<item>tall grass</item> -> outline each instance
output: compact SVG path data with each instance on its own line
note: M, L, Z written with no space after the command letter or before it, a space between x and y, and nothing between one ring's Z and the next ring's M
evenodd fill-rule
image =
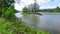
M48 32L46 32L42 30L38 30L32 27L29 27L25 25L24 24L21 20L18 24L18 22L11 22L7 20L3 19L5 18L0 18L0 34L51 34Z

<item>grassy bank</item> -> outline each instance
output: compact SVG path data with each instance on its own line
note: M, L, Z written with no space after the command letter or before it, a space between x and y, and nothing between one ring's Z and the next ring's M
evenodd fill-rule
M46 32L42 30L37 30L32 27L29 27L23 24L25 23L21 22L17 23L19 22L11 22L2 18L0 18L0 34L49 34L49 32Z

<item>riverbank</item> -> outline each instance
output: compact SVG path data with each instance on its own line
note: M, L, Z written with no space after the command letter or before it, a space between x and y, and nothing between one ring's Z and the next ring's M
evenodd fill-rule
M23 22L19 22L19 23L12 21L14 22L11 22L7 20L3 19L5 18L0 18L0 34L49 34L49 32L46 32L42 30L38 30L32 27L31 27L24 25L24 23Z

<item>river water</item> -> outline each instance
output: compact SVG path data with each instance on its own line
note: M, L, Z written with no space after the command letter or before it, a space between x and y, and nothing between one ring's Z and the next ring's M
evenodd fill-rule
M32 26L38 29L40 29L51 32L51 34L60 34L60 33L57 32L60 32L60 13L58 12L39 12L43 15L37 15L39 16L35 15L31 15L33 14L29 15L23 16L23 18L22 18L25 24L29 26Z
M16 13L15 16L18 18L22 17L22 19L27 26L31 26L37 28L37 29L41 29L47 31L52 33L50 34L60 34L60 12L39 12L43 15L31 15L33 14L23 16L22 14L21 16L21 12L20 13ZM20 0L15 0L14 8L17 10L21 11L23 7L25 7L25 5L26 3L21 0L24 4L20 3Z

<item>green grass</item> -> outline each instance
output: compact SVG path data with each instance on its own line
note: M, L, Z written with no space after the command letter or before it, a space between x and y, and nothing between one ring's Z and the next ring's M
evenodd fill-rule
M48 32L46 32L42 30L38 30L32 27L29 27L23 24L25 23L21 22L17 23L19 22L11 22L2 18L0 18L0 34L51 34Z

